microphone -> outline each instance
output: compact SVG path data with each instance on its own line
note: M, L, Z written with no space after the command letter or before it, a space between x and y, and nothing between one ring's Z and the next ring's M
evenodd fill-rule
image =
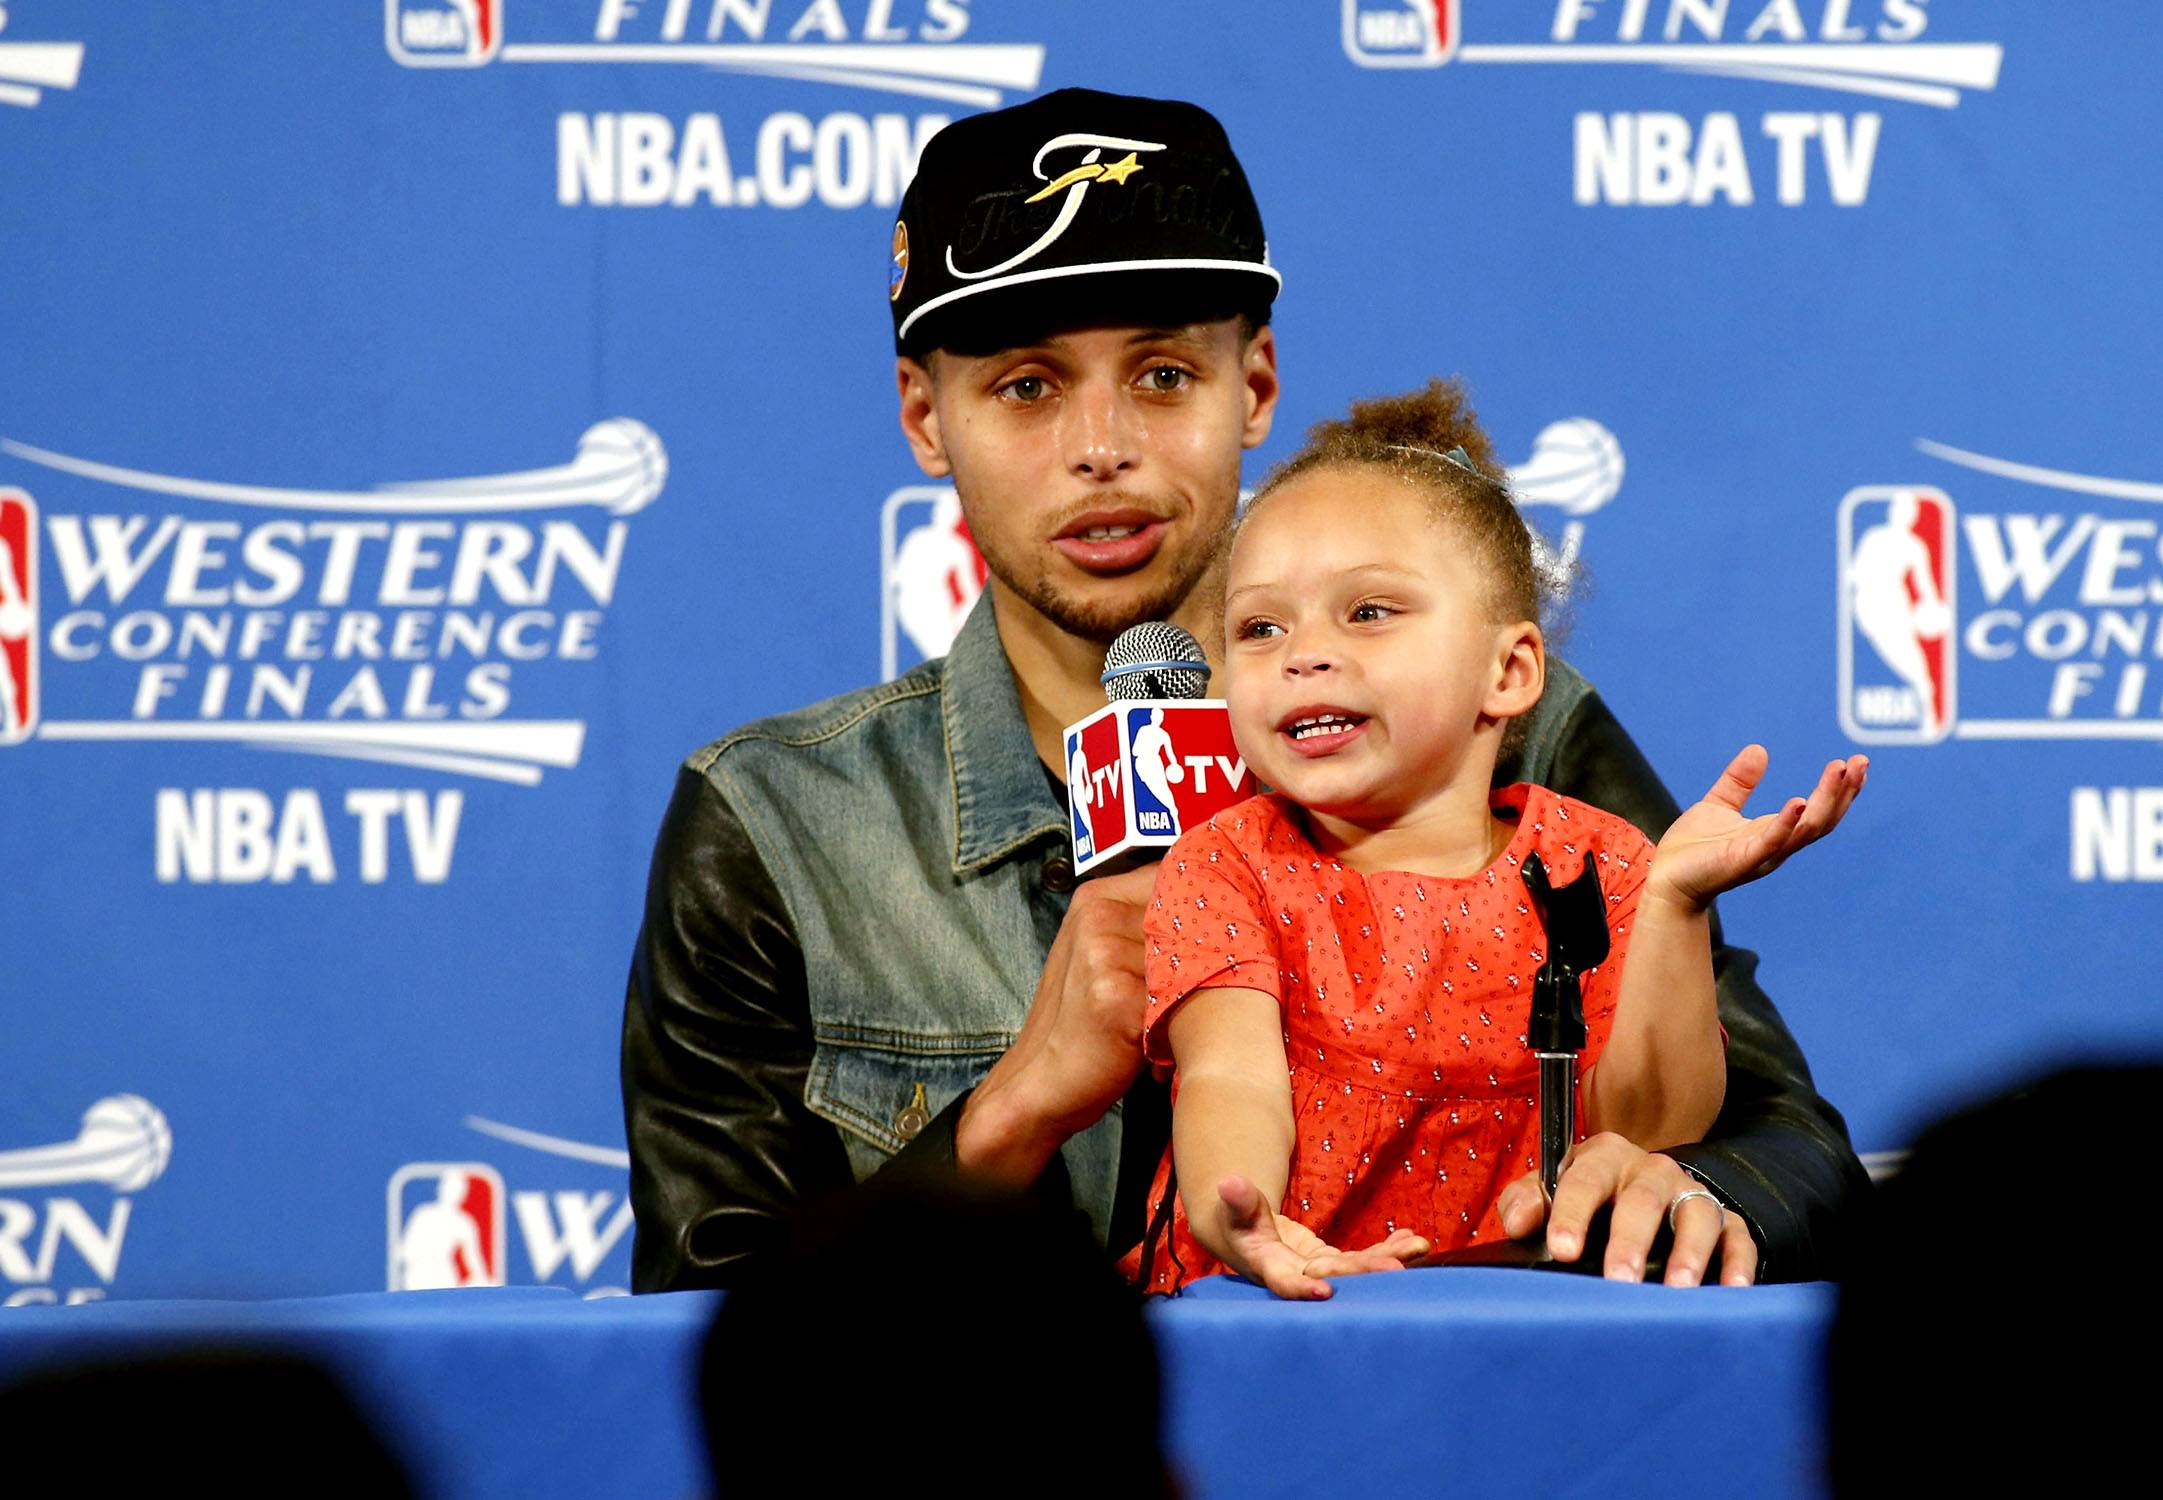
M1255 794L1255 782L1235 744L1224 700L1204 698L1210 669L1198 643L1189 632L1164 622L1146 622L1122 632L1108 648L1103 678L1109 705L1065 729L1064 740L1069 796L1069 821L1077 876L1098 873L1165 850L1185 831Z
M1210 670L1199 644L1188 631L1165 622L1148 622L1128 628L1109 645L1101 680L1110 701L1163 699L1194 700L1203 698Z

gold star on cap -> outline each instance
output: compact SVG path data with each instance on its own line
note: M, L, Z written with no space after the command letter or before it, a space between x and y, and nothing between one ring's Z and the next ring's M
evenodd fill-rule
M1104 167L1098 179L1101 182L1123 185L1126 179L1134 173L1142 169L1143 165L1135 152L1130 151L1124 160Z

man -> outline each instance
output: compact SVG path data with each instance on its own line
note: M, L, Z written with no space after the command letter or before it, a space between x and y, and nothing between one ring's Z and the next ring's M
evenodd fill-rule
M1279 284L1245 178L1215 119L1190 106L1070 90L950 126L929 144L901 209L890 279L902 431L925 474L952 479L991 578L948 655L886 684L743 728L689 758L660 832L626 1008L622 1066L638 1226L632 1280L642 1290L725 1284L780 1239L791 1206L856 1179L962 1181L1070 1197L1114 1254L1138 1241L1146 1186L1169 1133L1164 1089L1140 1067L1143 870L1073 886L1060 729L1104 702L1098 681L1107 641L1131 623L1169 617L1213 645L1221 638L1206 575L1236 504L1241 454L1268 436L1279 389L1269 310ZM1505 1226L1575 1259L1596 1207L1614 1204L1605 1270L1634 1280L1664 1219L1674 1227L1670 1282L1826 1275L1840 1203L1864 1181L1838 1116L1814 1091L1797 1047L1752 979L1751 954L1717 948L1721 1017L1730 1035L1728 1101L1708 1142L1655 1155L1608 1136L1579 1147L1550 1207L1529 1177L1505 1193ZM1677 813L1672 799L1585 681L1558 660L1506 780L1533 779L1632 819L1655 837Z

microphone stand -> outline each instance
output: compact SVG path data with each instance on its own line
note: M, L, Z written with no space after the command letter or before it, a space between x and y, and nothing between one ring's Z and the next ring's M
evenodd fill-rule
M1539 1065L1540 1164L1543 1193L1551 1204L1564 1157L1575 1140L1577 1063L1587 1038L1579 973L1604 961L1611 947L1597 874L1590 861L1577 881L1557 892L1536 853L1528 856L1521 872L1546 926L1548 953L1535 979L1527 1041Z
M1576 1139L1577 1062L1586 1042L1580 974L1606 960L1610 950L1605 899L1591 861L1570 885L1555 888L1537 854L1528 855L1520 871L1546 932L1546 955L1534 981L1526 1043L1537 1059L1541 1184L1551 1206L1563 1160ZM1601 1275L1608 1225L1605 1207L1592 1220L1577 1260L1555 1261L1542 1234L1534 1241L1506 1240L1437 1254L1421 1263L1430 1266L1518 1266ZM1661 1256L1648 1257L1647 1276L1658 1276Z

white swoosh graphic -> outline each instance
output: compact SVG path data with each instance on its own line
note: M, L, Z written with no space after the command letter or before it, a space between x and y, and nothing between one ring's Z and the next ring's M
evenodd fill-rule
M46 721L36 731L45 740L120 742L219 742L273 750L407 765L528 785L538 785L545 767L572 768L578 764L586 725L576 720L443 723L336 721Z
M43 88L73 89L78 81L84 50L82 43L0 43L0 103L33 108L41 101Z
M1558 44L1467 45L1458 50L1457 61L1471 63L1614 65L1633 64L1715 73L1896 98L1950 108L1958 104L1961 89L1994 90L1998 81L2004 48L1996 43L1762 44L1699 43L1586 45Z
M600 1165L629 1169L630 1159L628 1151L587 1144L469 1115L464 1123L479 1133L550 1154Z
M2026 464L1984 455L1926 439L1917 439L1915 445L1919 451L1974 470L2047 487L2116 499L2163 504L2163 483L2113 478Z
M510 62L616 64L624 63L762 67L777 66L839 67L863 72L979 83L1010 89L1036 89L1046 49L1040 44L863 44L528 43L505 45L501 57Z
M384 484L367 491L342 491L229 483L127 468L64 454L0 437L0 451L46 467L106 483L179 497L251 506L352 513L451 514L557 509L593 504L621 517L642 509L660 493L668 473L667 453L658 436L641 422L618 417L594 425L581 435L573 460L558 466L481 476Z

